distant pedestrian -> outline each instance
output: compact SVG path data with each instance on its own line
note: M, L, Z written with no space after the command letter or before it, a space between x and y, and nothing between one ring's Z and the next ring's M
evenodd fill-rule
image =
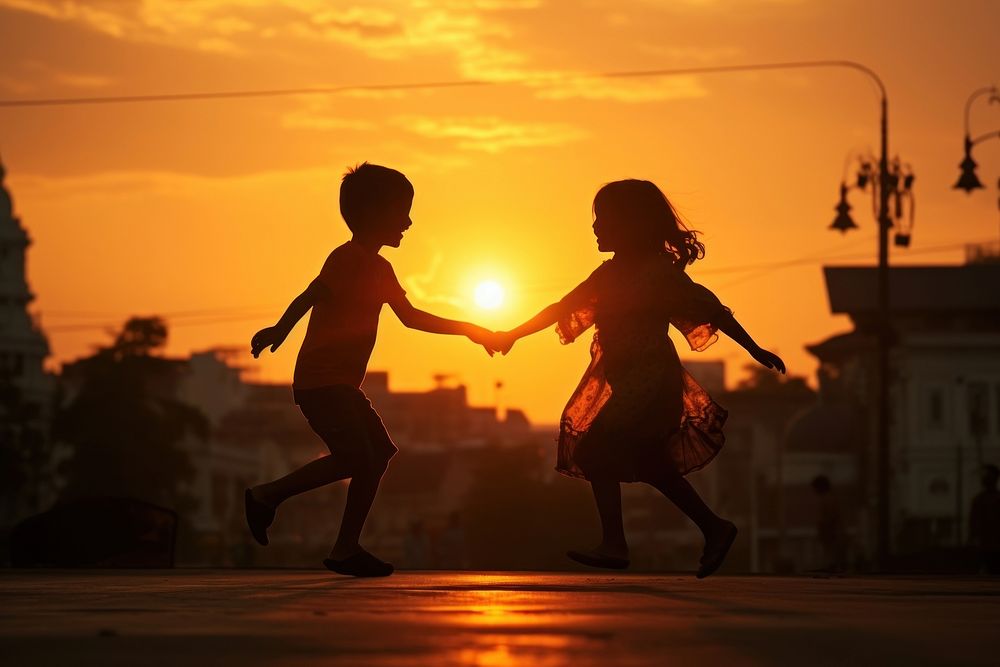
M380 311L386 302L406 327L434 333L464 335L480 345L492 341L492 333L473 324L441 318L413 307L388 262L378 254L382 246L399 247L405 231L411 226L410 212L414 188L400 171L365 163L344 175L340 191L340 210L353 238L331 252L317 278L292 302L277 324L254 334L250 349L255 358L267 347L274 352L305 313L312 311L295 367L293 384L294 398L313 430L321 437L331 452L276 480L245 490L246 519L252 535L261 545L268 545L267 531L280 504L288 498L335 481L350 478L347 501L337 540L324 564L334 572L361 577L390 575L394 567L361 548L359 538L387 465L397 450L360 386L375 342Z
M982 479L982 489L973 500L970 515L970 540L979 548L981 566L984 571L990 574L1000 574L1000 491L997 484L1000 479L1000 468L993 464L984 465Z
M626 180L604 185L595 196L593 229L599 251L615 253L564 298L500 338L497 346L505 353L516 340L556 324L562 342L569 343L595 324L591 363L561 417L557 471L590 481L602 524L603 538L596 548L568 553L569 558L594 567L627 568L629 553L623 527L620 483L641 481L650 484L666 496L700 528L705 541L697 577L706 577L720 567L736 536L736 525L714 514L684 476L709 464L725 442L722 427L728 415L683 368L667 330L675 325L694 350L704 350L715 340L717 331L725 332L763 366L785 372L781 358L759 346L711 291L693 281L684 270L705 252L695 232L686 228L661 190L650 181Z
M847 565L847 536L840 506L829 479L826 475L819 475L812 480L811 486L818 498L818 508L816 525L818 541L824 554L824 569L831 572L843 572Z

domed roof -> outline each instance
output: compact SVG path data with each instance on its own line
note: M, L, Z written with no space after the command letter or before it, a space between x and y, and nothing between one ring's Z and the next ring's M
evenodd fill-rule
M856 408L846 403L821 401L812 407L805 410L793 419L785 438L785 450L791 452L799 452L852 453L858 451L866 440L866 434L863 419Z

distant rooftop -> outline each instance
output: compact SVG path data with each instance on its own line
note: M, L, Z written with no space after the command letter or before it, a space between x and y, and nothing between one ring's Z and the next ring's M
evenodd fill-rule
M966 245L966 263L971 264L994 263L1000 263L1000 241L992 241L992 242L972 244Z
M890 268L890 308L895 313L959 312L1000 312L1000 262L981 262L950 266L906 266ZM823 267L832 313L860 314L873 313L877 310L877 269L873 267Z

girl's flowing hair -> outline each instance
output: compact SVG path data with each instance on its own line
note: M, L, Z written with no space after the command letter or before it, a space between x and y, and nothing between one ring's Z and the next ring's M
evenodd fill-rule
M682 268L705 256L705 245L697 239L698 231L690 229L685 225L663 192L651 181L629 179L605 184L595 196L593 207L595 214L599 207L604 215L608 215L616 224L629 226L631 230L642 238L657 243L662 243L665 251L673 256L676 265Z

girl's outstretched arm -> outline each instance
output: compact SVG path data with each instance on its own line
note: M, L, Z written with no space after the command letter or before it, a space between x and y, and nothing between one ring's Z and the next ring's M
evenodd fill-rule
M561 301L550 305L522 324L515 328L498 334L498 342L499 350L502 354L506 355L517 340L523 337L536 333L553 325L566 314L568 307Z
M549 305L534 316L517 327L507 332L498 332L496 336L497 350L506 355L517 340L523 337L536 333L570 317L575 312L593 302L597 276L601 270L600 266L596 271L557 302Z
M768 368L774 369L784 374L786 370L783 360L776 355L762 348L754 341L750 335L728 310L713 324L720 330L740 345L757 361Z

